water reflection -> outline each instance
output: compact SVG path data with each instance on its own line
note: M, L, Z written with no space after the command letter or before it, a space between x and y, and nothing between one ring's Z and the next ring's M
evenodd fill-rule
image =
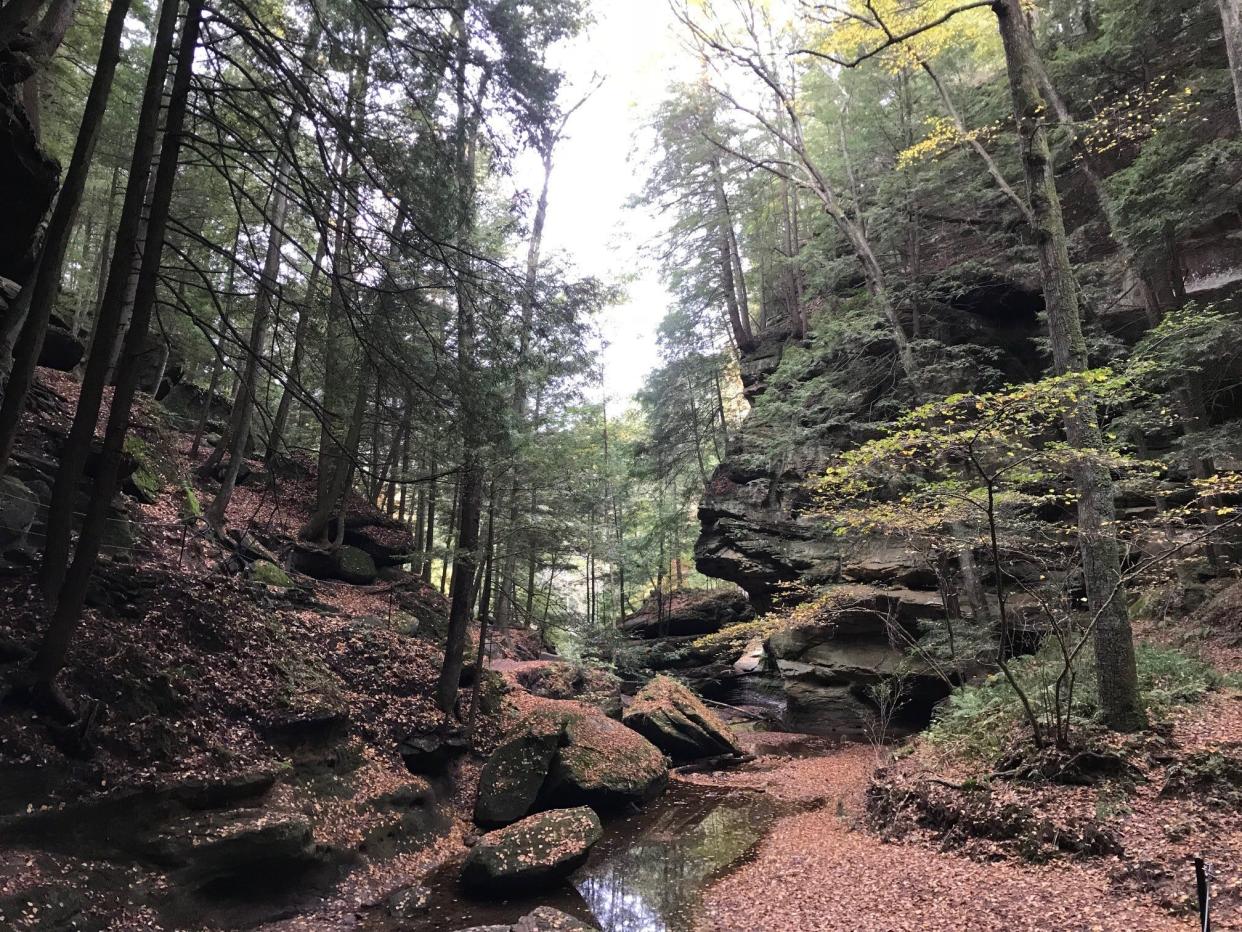
M572 880L604 932L682 932L691 928L701 892L711 880L746 857L767 830L773 814L770 801L756 794L726 795L689 787L674 788L654 809L626 821Z

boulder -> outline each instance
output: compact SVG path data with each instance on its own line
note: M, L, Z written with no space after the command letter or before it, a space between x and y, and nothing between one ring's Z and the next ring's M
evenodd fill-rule
M562 660L551 660L525 666L516 673L517 682L534 695L552 699L578 699L599 709L611 717L619 718L621 708L620 679L608 670L599 667L577 664Z
M562 805L582 804L603 810L618 808L629 803L642 804L658 796L667 784L667 764L663 755L649 740L621 724L593 710L589 713L568 713L565 718L563 743L553 763L541 795L549 804Z
M512 823L527 815L535 805L562 738L564 724L551 718L536 717L521 731L498 747L487 760L481 772L474 816L475 822L488 827Z
M294 549L292 563L293 569L317 579L338 580L355 585L368 585L377 579L377 568L370 556L357 548L346 545L333 550L323 550L301 547Z
M293 815L269 816L262 811L238 810L206 813L175 821L163 827L159 834L141 843L146 855L158 863L181 871L196 882L203 883L225 875L237 875L248 869L310 863L314 850L311 826L304 817Z
M267 560L258 560L250 567L250 577L254 582L269 586L281 588L287 588L293 585L292 580L279 566Z
M512 729L484 766L476 808L476 820L485 825L511 822L536 809L588 805L599 810L614 809L629 803L641 804L660 794L667 781L667 763L661 751L636 732L592 708L569 702L556 702L533 712Z
M522 917L511 927L510 932L598 932L598 928L565 913L547 906L541 906Z
M70 372L78 365L85 353L85 345L67 329L51 325L45 331L44 343L39 355L38 365L60 371Z
M640 690L623 715L623 723L636 731L677 762L684 762L730 754L739 756L743 753L728 727L697 697L684 686L667 676L658 676Z
M481 894L500 897L519 892L527 893L559 883L586 860L591 847L602 837L602 827L596 814L587 806L538 813L514 824L485 834L471 850L462 868L462 882L468 889Z

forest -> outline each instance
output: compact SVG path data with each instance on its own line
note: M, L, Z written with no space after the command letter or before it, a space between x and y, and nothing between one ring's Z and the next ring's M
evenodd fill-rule
M0 704L0 928L687 932L691 930L1242 930L1242 0L411 0L0 0Z

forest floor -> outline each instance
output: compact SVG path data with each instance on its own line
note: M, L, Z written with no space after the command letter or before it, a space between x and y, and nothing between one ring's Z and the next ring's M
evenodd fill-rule
M760 733L742 736L757 759L742 770L687 777L698 784L769 794L779 801L798 802L815 808L779 818L747 863L719 879L704 894L698 930L805 930L871 932L974 930L1138 930L1152 932L1195 929L1193 855L1202 850L1214 865L1213 929L1242 929L1242 821L1235 801L1162 793L1172 773L1197 753L1230 746L1242 735L1242 696L1227 690L1175 714L1161 743L1164 755L1135 756L1143 775L1121 799L1114 785L1056 787L1007 784L990 791L997 808L1024 806L1060 826L1087 819L1103 825L1120 843L1120 852L1101 857L1063 856L1032 864L1007 843L918 829L897 840L877 830L867 803L876 776L962 780L962 769L916 740L913 752L894 762L890 750L857 743L810 755L796 737Z

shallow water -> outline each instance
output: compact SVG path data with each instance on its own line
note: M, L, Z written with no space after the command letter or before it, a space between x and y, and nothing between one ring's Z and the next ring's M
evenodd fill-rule
M607 820L605 838L593 848L589 861L560 890L527 899L485 903L464 898L456 881L457 869L452 867L430 879L434 894L428 918L406 927L438 932L480 925L512 923L538 905L548 905L592 922L606 932L684 932L692 927L700 895L708 883L744 861L768 830L777 811L774 803L761 793L719 791L674 782L660 799L632 814Z

